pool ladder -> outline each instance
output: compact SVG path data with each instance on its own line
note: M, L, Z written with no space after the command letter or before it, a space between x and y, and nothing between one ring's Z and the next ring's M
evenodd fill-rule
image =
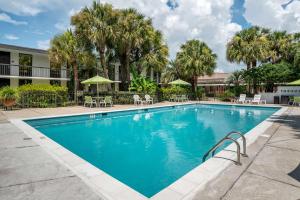
M230 141L236 144L237 150L237 158L235 162L237 165L241 165L240 158L241 155L245 157L247 157L246 150L246 140L244 136L244 135L237 131L233 131L229 133L224 137L209 150L203 157L202 161L204 162L211 152L213 158L214 154L215 156L215 151L226 141ZM231 137L233 135L237 135L242 138L243 146L243 153L241 153L241 149L240 145L237 140L239 138L235 139Z

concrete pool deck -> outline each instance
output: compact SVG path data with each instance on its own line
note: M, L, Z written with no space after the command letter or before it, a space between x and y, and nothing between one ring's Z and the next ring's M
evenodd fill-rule
M194 199L300 199L300 171L299 167L300 157L300 108L291 108L267 130L265 134L260 136L257 141L248 148L249 159L242 159L243 166L230 165L218 178L208 183L202 190L198 191ZM36 117L49 115L70 114L108 110L112 108L85 108L77 106L75 107L36 109L25 109L13 111L1 111L0 116L0 157L0 199L102 199L77 176L52 158L39 146L31 140L15 126L8 122L8 119L30 117ZM112 109L123 109L135 107L137 106L116 106ZM166 105L163 103L155 105Z

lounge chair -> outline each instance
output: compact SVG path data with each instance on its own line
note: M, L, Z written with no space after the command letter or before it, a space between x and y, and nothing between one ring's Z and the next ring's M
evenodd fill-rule
M104 105L106 107L108 104L112 107L113 106L112 97L113 96L105 96L104 100L100 102L100 105Z
M94 104L97 108L97 102L94 100L93 100L91 96L85 96L84 99L84 107L89 104L90 105L90 109Z
M134 106L135 105L141 104L142 106L143 102L142 99L138 96L140 95L133 95L134 102Z
M150 95L146 94L145 97L145 102L148 104L153 104L153 99Z
M263 103L266 104L266 100L262 100L261 97L261 95L260 94L256 94L253 99L252 101L251 99L251 103L254 104L259 104Z
M236 102L237 103L242 103L242 104L246 103L246 94L240 94L239 100L238 98Z

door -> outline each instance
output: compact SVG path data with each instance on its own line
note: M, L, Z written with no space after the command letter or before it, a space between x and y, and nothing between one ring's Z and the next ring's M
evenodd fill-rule
M10 52L8 52L0 51L0 75L10 75Z

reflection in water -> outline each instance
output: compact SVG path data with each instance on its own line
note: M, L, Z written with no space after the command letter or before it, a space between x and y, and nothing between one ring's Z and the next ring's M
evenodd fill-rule
M145 116L146 121L147 120L151 119L151 118L153 115L153 113L146 113Z
M138 121L140 120L141 116L141 114L136 114L133 116L133 120L137 122Z
M246 114L246 110L244 109L239 109L240 116L245 116Z

